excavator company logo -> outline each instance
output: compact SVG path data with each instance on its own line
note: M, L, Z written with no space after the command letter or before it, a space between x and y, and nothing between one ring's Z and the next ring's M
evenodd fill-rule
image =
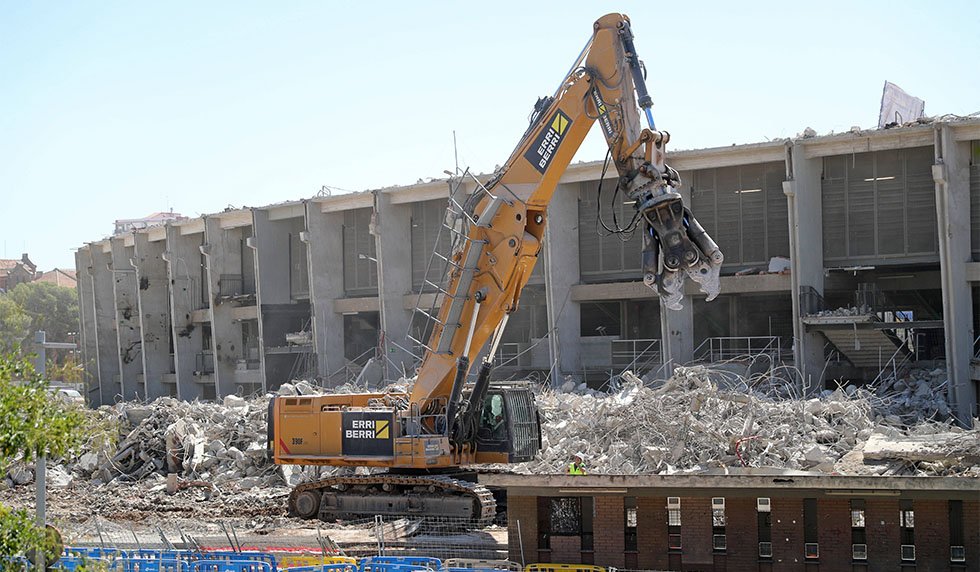
M341 445L342 453L346 456L374 456L389 457L393 456L394 437L393 418L391 411L345 411L342 415L342 433Z
M545 173L570 126L572 122L568 116L558 109L545 128L539 134L524 156L541 174Z
M609 111L597 88L593 86L591 90L591 96L598 115L598 120L607 138L613 137L615 135L615 131Z
M345 437L349 439L388 439L390 434L390 422L386 420L379 420L361 419L351 421L351 428L345 430Z

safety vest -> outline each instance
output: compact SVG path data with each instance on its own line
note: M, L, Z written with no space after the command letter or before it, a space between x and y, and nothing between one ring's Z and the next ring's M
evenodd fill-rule
M568 474L575 475L587 475L583 465L577 465L573 462L568 465Z

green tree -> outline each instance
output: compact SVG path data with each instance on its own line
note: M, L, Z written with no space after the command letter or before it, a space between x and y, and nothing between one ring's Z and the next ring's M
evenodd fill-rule
M40 330L46 331L48 341L69 341L69 334L79 332L79 308L76 290L46 282L30 282L20 284L11 290L8 295L30 319L29 332L25 340L29 342L33 340L33 332Z
M50 458L64 457L81 445L85 434L81 429L87 425L85 410L55 397L49 392L47 383L43 381L26 358L12 355L0 356L0 474L5 473L10 464L19 459L29 461L42 454ZM18 555L43 545L44 534L33 525L31 518L25 511L12 509L0 505L0 555ZM0 571L12 570L13 562L0 560Z
M23 341L28 337L30 331L31 317L8 295L0 293L0 353L15 352L19 350Z

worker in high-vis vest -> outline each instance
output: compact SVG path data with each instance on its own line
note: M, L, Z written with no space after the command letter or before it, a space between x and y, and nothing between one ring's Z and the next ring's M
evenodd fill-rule
M573 475L585 475L587 474L583 464L583 455L580 453L576 453L572 458L572 462L568 466L568 474Z

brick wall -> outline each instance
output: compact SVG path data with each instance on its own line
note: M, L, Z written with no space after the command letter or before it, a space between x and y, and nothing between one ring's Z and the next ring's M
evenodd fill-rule
M756 569L758 560L758 521L755 498L726 498L726 538L727 542L726 561L727 569L735 571Z
M625 568L625 517L624 498L620 496L603 495L595 497L594 542L594 563L599 566Z
M790 570L801 570L804 556L803 499L795 498L772 498L772 527L773 571Z
M949 570L949 506L946 500L915 500L913 504L915 520L916 572L929 572L935 570ZM898 517L896 505L895 526L897 530L898 525L897 521ZM900 562L900 555L895 555L893 562ZM896 553L898 544L896 537Z
M873 572L880 571L884 572L897 570L901 567L899 517L899 499L866 499L865 507L866 529L868 552L868 571ZM916 520L918 520L918 511L916 510Z
M848 499L838 499L822 499L818 502L817 517L819 551L821 568L833 570L844 570L850 568L851 562L851 547L850 504Z
M666 497L637 497L637 537L638 553L637 557L639 569L647 570L664 570L668 568L668 543Z
M685 568L713 564L712 536L711 499L703 497L682 497L681 502L682 523L681 527L682 561Z
M966 550L966 558L967 570L970 572L980 572L980 500L968 500L963 502L964 524L964 546Z
M510 561L522 562L521 553L521 542L523 542L524 557L525 563L538 561L537 554L537 497L508 495L507 503L508 521L508 549ZM520 538L518 534L518 527L520 531Z
M755 498L726 498L726 525L727 549L724 554L712 552L711 498L682 497L681 501L682 523L681 530L682 554L669 554L666 497L637 497L637 552L631 566L649 570L769 570L768 566L758 560L758 524ZM551 550L537 551L537 497L510 495L508 502L509 555L512 560L521 561L521 539L525 562L587 563L620 568L626 567L623 497L609 495L595 496L594 552L582 553L580 537L574 536L555 536L551 538ZM865 498L867 572L901 570L899 498ZM949 506L947 500L917 499L913 503L915 519L916 572L950 570L949 551ZM852 570L850 498L819 498L817 512L820 570ZM816 562L807 567L804 557L803 499L773 497L771 511L773 555L771 571L814 569ZM956 571L980 572L980 500L963 501L964 539L967 561ZM521 535L518 539L518 521Z
M550 541L551 547L551 561L557 563L582 563L581 542L580 536L552 536Z

